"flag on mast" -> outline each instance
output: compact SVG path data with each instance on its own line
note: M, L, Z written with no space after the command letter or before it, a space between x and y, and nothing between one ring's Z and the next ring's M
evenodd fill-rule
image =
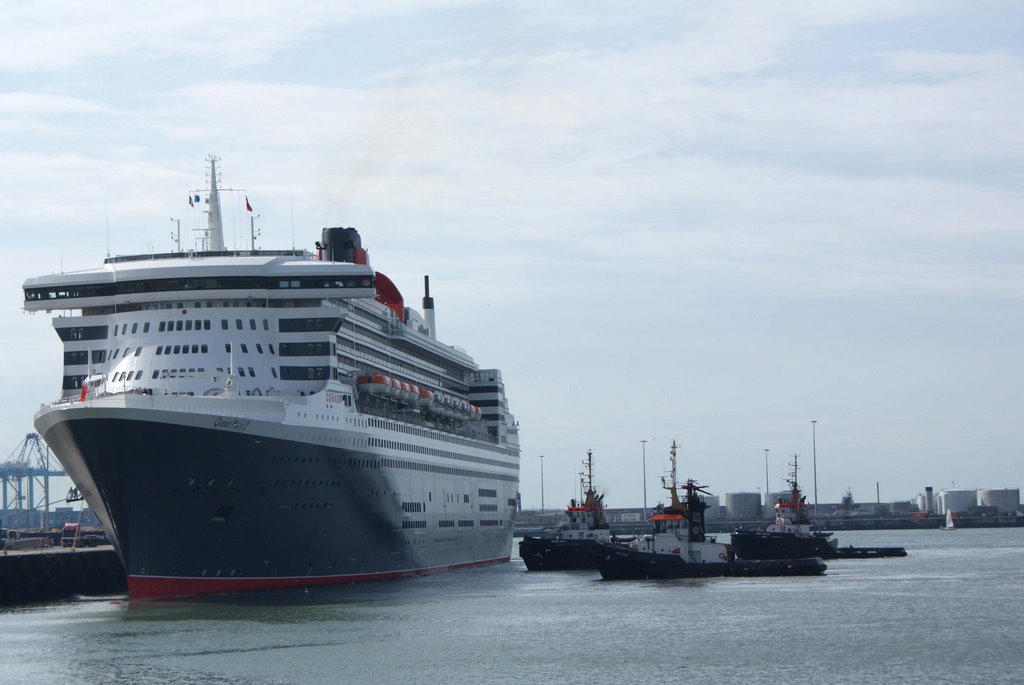
M247 195L245 197L245 202L246 210L251 213L253 210L249 202Z

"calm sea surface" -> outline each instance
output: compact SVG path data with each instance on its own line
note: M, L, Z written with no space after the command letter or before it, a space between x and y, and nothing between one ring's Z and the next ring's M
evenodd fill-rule
M840 545L905 545L910 556L898 559L831 561L825 577L809 578L604 582L596 572L528 573L518 557L501 566L406 580L183 603L130 605L122 598L88 598L0 611L0 683L275 684L362 683L405 685L424 683L547 683L596 685L634 683L1024 683L1024 528L995 530L841 532Z

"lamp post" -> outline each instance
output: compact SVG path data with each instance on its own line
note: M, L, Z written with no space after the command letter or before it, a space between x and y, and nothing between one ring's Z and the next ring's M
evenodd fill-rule
M769 448L764 448L765 458L765 471L766 477L765 500L765 508L767 509L769 502L768 500L770 491L769 488L769 477L768 460Z
M647 440L641 440L642 448L642 458L643 490L643 520L647 521L646 476L646 468L645 449Z
M541 467L541 511L543 514L544 510L544 469L543 465L544 455L539 456Z
M814 490L814 513L816 517L818 514L818 496L817 485L816 462L816 426L817 420L812 420L812 448L813 468Z

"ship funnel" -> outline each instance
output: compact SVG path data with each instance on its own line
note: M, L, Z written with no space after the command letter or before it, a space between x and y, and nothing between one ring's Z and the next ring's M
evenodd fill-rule
M425 294L423 298L423 312L429 331L430 337L436 339L436 326L434 305L434 301L429 292L429 275L424 275L424 282Z
M207 250L215 252L224 252L223 225L220 203L216 165L219 159L211 154L208 158L210 165L210 180L208 206L208 222L207 237L208 241Z
M368 264L367 253L361 246L361 241L358 231L354 228L331 227L322 229L321 245L324 260L329 261L363 264Z

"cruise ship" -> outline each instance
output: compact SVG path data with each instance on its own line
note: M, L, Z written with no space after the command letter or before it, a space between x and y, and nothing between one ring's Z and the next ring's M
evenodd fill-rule
M52 323L63 344L63 374L60 397L37 411L35 425L101 522L126 566L130 599L141 600L332 584L416 575L504 562L510 557L519 479L518 424L510 413L500 370L480 368L464 350L438 341L429 277L425 277L422 313L408 306L392 279L373 269L359 233L353 228L324 228L309 250L227 250L224 245L217 159L210 156L206 194L207 226L198 250L106 258L101 268L26 279L24 310L55 313Z

